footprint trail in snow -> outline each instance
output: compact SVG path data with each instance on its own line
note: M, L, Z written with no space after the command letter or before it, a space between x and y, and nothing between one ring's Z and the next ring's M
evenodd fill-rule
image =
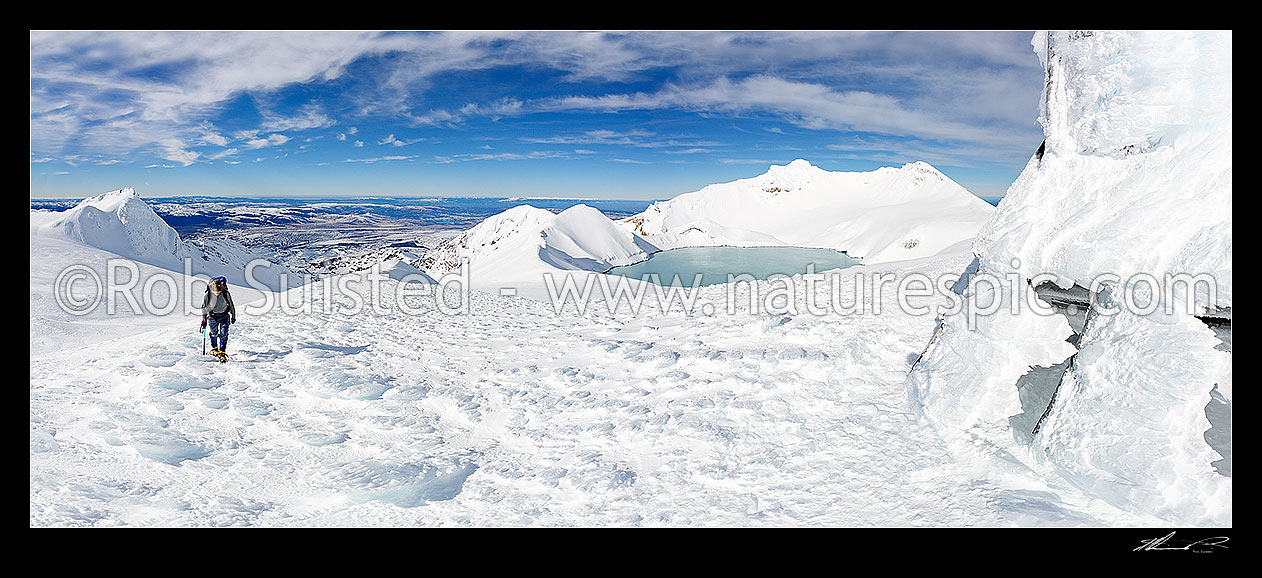
M686 315L676 310L554 312L550 303L472 293L468 315L286 315L278 311L243 317L232 328L226 365L200 353L201 337L186 324L31 361L31 524L43 526L203 526L236 525L301 526L589 526L841 526L1096 525L1135 521L1016 466L995 469L992 456L951 448L908 412L903 383L910 362L934 327L932 315L724 315ZM942 271L963 269L953 257L935 262ZM720 304L722 286L701 293Z

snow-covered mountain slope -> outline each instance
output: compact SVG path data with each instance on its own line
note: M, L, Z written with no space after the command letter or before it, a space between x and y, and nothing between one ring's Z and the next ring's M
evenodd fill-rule
M387 247L366 250L352 255L342 254L304 264L306 268L313 271L320 277L343 275L362 271L389 270L394 278L416 274L425 275L413 265L421 258L418 251L412 248Z
M239 243L229 239L201 239L194 241L183 241L177 232L158 216L132 188L125 188L83 200L76 206L49 219L32 217L32 236L59 238L102 250L114 255L171 271L188 272L193 275L224 276L234 285L247 286L247 265L256 261L261 265L251 269L250 273L257 284L276 290L288 283L291 288L302 282L282 265L263 259Z
M364 269L354 269L348 273L381 274L397 281L405 281L409 283L419 283L434 284L435 280L412 264L416 260L415 256L405 254L395 257L390 257L380 260Z
M629 264L645 259L653 249L644 245L595 208L580 204L555 214L529 205L521 205L488 218L427 254L419 263L434 278L459 271L462 261L468 260L471 286L481 288L541 286L543 273L578 272L603 272L614 266Z
M183 251L178 233L164 222L130 187L88 198L41 228L43 233L56 235L121 256L159 267L177 270L182 266Z
M1055 478L997 469L972 452L952 454L941 435L915 420L898 392L911 354L918 350L935 320L887 307L886 315L769 315L740 304L735 314L688 314L650 302L638 313L594 307L577 316L572 306L559 315L548 302L471 292L468 314L447 315L365 307L356 315L322 314L330 296L293 291L284 298L315 312L244 309L231 334L229 363L220 365L199 354L200 340L193 324L178 323L110 342L32 357L30 374L30 518L32 526L576 526L645 527L820 526L868 527L1053 525L1081 526L1153 524L1155 519L1116 510ZM870 305L874 298L846 280L860 272L938 276L966 265L968 252L949 256L845 269L836 275L839 300ZM724 311L724 288L696 288L697 309ZM399 283L387 278L378 294L394 295ZM895 287L885 285L880 299L893 304ZM822 273L816 290L828 298ZM126 326L126 317L103 320Z
M932 424L967 443L1002 447L1030 466L1057 475L1123 509L1181 525L1231 525L1230 430L1231 370L1230 321L1232 262L1232 195L1231 32L1058 32L1037 34L1031 43L1046 67L1046 86L1039 118L1047 138L979 233L974 249L977 258L968 293L981 299L945 321L907 381L911 402ZM1030 307L1035 288L1048 279L1097 302L1076 329L1061 314L1042 315ZM1226 326L1213 329L1196 316L1226 310ZM1051 380L1045 397L1031 396L1030 384L1037 376ZM1192 290L1166 276L1205 276ZM990 295L997 293L1004 307L985 315ZM1145 312L1154 295L1156 312ZM1017 312L1006 306L1017 299Z
M180 327L188 331L196 331L205 284L205 277L199 281L168 269L130 260L111 269L111 260L118 258L117 254L55 235L39 234L44 226L59 218L62 213L46 212L31 212L30 261L30 296L29 319L31 357L53 355L58 352L107 342L126 342L136 335L157 329ZM246 304L263 298L263 294L249 287L233 285L232 292L237 303ZM149 282L158 277L171 280L171 284ZM108 282L115 278L117 291L108 291Z
M761 177L714 185L651 206L643 213L615 222L590 206L577 205L557 214L525 204L489 218L427 254L417 265L435 278L457 271L462 260L469 261L471 284L481 289L513 287L539 297L543 274L603 272L612 267L639 262L658 250L694 245L793 246L839 249L869 264L934 255L959 242L972 239L994 209L927 164L921 162L864 173L826 172L801 159L785 166L774 166Z
M764 175L710 186L652 205L642 213L618 223L659 249L701 245L732 245L741 246L782 245L839 249L870 264L933 255L950 245L972 237L993 212L992 207L926 163L918 162L861 173L828 172L800 159L783 166L773 166Z

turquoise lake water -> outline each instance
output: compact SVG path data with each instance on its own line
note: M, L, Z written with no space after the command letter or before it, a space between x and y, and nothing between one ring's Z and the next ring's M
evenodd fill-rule
M657 252L650 259L632 265L615 267L607 273L652 281L648 276L656 273L659 284L670 285L677 274L680 281L678 285L687 287L727 283L729 274L736 277L746 274L763 281L776 274L789 276L806 273L809 265L813 264L813 273L859 265L859 261L842 252L829 249L790 247L722 247L686 247ZM703 275L700 283L693 285L694 277L698 272Z

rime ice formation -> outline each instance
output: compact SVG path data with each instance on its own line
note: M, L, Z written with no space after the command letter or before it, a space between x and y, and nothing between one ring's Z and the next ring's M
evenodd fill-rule
M1213 404L1225 403L1229 429L1231 390L1230 320L1232 264L1232 195L1231 32L1056 32L1035 34L1032 43L1047 71L1039 118L1047 138L978 234L973 250L977 259L967 294L983 297L948 318L907 381L912 405L941 431L971 443L999 446L1051 475L1057 475L1120 508L1187 525L1231 525L1231 479L1214 464L1230 453L1230 435L1211 444ZM1043 315L1028 306L1040 286L1079 290L1097 302L1076 331L1061 314ZM1035 406L1014 385L1027 374L1045 373L1055 365L1064 371L1053 379L1053 401ZM1013 432L1009 419L1026 411L1038 420L1030 431ZM1226 314L1225 342L1201 317ZM992 315L976 315L997 292L1004 306ZM1013 314L1007 306L1014 298L1028 305Z

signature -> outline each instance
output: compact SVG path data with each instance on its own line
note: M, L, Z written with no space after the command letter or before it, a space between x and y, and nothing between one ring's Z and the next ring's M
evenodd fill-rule
M1224 536L1206 538L1181 544L1171 539L1176 535L1173 531L1162 537L1142 541L1140 546L1136 547L1133 551L1179 550L1187 551L1206 552L1210 548L1226 548L1225 544L1229 538Z

